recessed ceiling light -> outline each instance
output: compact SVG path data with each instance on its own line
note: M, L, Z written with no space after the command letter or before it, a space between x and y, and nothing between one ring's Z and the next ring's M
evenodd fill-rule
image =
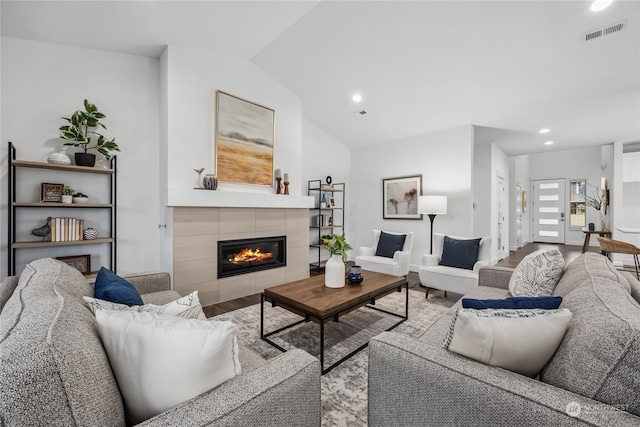
M547 145L551 145L554 144L554 141L547 141L543 144Z
M549 131L550 133L550 129L546 128L544 128L540 130L539 133L544 134L548 133Z
M359 94L357 93L352 96L352 100L355 102L359 102L362 101L362 96Z
M591 7L591 11L597 12L603 10L609 6L612 2L612 0L597 0L595 1L594 1Z

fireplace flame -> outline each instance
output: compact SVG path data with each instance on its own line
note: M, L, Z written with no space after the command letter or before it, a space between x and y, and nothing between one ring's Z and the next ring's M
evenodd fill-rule
M272 252L262 253L259 247L254 250L248 248L244 248L238 253L233 255L233 257L229 259L229 262L236 265L248 262L259 261L265 261L271 259L273 255Z

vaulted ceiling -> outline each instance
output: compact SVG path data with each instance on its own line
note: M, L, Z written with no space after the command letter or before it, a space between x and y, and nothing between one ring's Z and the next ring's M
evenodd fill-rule
M640 142L640 2L615 0L609 8L597 13L590 10L590 1L161 1L1 1L1 35L148 56L158 56L167 45L186 47L217 55L232 55L250 60L302 99L303 115L344 143L353 147L386 142L466 124L477 125L476 142L493 142L509 155L601 145L615 141ZM622 23L621 30L585 41L585 34ZM350 98L355 92L362 93L363 101L357 105ZM551 129L547 135L537 133L542 127ZM553 139L553 147L542 144Z

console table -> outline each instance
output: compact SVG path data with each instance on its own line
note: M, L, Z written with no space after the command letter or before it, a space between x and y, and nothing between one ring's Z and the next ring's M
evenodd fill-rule
M590 238L592 234L596 234L602 237L606 237L611 238L612 236L612 232L608 230L594 230L582 229L583 233L585 233L585 238L582 250L582 254L588 251L589 244L590 242Z

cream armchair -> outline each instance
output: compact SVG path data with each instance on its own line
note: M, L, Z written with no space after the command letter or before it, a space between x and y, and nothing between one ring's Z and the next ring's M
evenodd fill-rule
M373 246L369 247L360 247L360 254L355 260L356 264L361 266L363 270L373 271L398 276L405 276L409 273L409 268L413 238L413 232L401 233L388 232L375 229L373 231ZM401 249L393 250L391 245L398 244L395 240L399 236L405 236ZM382 245L380 242L381 234L383 237ZM386 255L381 257L380 253Z
M478 255L472 269L454 267L440 264L443 252L445 235L438 233L434 233L434 254L423 255L422 264L418 272L421 284L425 287L425 298L427 298L430 288L462 294L466 294L478 285L478 272L481 267L486 266L490 264L491 245L491 237L482 237L479 243ZM462 237L456 236L449 236L450 238L458 240L472 240L477 238Z

